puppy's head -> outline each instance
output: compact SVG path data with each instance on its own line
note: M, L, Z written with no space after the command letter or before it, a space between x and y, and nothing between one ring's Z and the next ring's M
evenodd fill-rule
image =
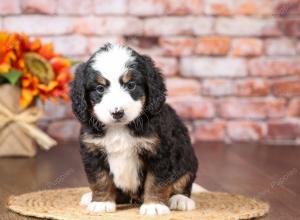
M75 79L72 84L71 95L73 111L77 118L83 123L95 124L95 120L99 123L106 125L121 124L128 124L143 114L149 114L153 115L158 113L165 100L165 86L159 70L155 66L151 58L139 54L133 50L127 47L118 45L106 44L101 48L85 63L80 64L76 71Z

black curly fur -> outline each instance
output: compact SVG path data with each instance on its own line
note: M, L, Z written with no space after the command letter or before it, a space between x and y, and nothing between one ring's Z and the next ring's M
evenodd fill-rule
M139 156L145 165L143 170L140 171L141 185L139 189L139 195L143 195L143 184L145 179L146 173L150 171L155 177L156 184L171 184L182 176L187 173L191 173L191 177L182 193L189 196L191 192L191 187L196 175L198 164L190 140L187 129L171 107L165 103L166 95L166 90L163 78L159 70L155 66L151 58L147 56L141 55L132 50L132 53L135 58L134 66L142 75L144 82L143 88L146 96L146 100L142 114L132 122L127 125L133 135L147 137L155 133L159 138L159 143L154 154L148 151L141 152ZM82 133L87 133L96 136L101 136L105 135L105 126L93 116L91 104L90 84L94 83L94 72L91 66L94 55L86 63L80 64L76 71L76 75L71 90L72 107L75 115L82 124ZM109 172L109 165L106 160L106 152L100 151L89 152L82 140L80 150L85 169L89 182L92 183L96 181L96 174L104 170ZM110 45L104 45L97 53L109 49ZM124 193L118 188L120 194Z

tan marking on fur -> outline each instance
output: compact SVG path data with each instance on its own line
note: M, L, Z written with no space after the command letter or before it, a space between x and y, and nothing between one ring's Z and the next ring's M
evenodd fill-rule
M181 194L184 190L186 186L190 180L191 176L191 173L188 173L182 176L177 180L173 183L173 190L175 194Z
M166 204L172 192L172 185L161 185L157 183L156 183L154 175L148 172L145 183L144 190L144 203L164 203Z
M107 201L115 201L116 199L116 189L113 183L112 176L111 177L107 171L100 171L102 172L98 173L96 177L97 179L95 183L90 184L90 187L92 191L93 196L92 201L98 201L96 202Z
M143 105L145 105L146 100L146 96L141 96L140 99Z
M81 135L81 139L85 145L86 149L90 152L98 151L100 150L104 150L105 148L106 147L99 145L101 144L96 144L94 141L95 138L94 135L88 134L89 133L84 133Z
M156 147L160 144L160 140L158 136L154 136L148 139L144 139L146 140L144 144L143 143L142 148L150 152L154 153L156 151Z
M97 75L96 80L98 83L104 86L108 85L107 84L107 80L103 77L101 75Z
M122 81L123 83L127 83L132 79L132 75L129 71L128 73L125 73L122 77Z

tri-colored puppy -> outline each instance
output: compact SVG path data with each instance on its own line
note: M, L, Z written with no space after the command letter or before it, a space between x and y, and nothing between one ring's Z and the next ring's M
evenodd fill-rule
M106 44L95 53L87 62L80 64L76 71L75 79L72 84L71 95L73 111L82 125L80 140L82 159L92 193L84 194L81 202L90 212L112 212L116 210L116 203L141 202L140 213L146 215L160 215L169 213L170 209L179 210L190 210L195 209L195 202L190 199L191 189L197 170L197 161L189 138L187 129L171 107L165 103L166 90L164 82L160 72L149 57L142 55L127 47L119 45Z

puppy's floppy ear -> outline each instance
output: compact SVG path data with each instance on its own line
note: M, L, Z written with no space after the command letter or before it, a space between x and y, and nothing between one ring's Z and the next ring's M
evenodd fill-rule
M166 90L163 78L162 77L160 71L157 67L156 68L153 61L150 57L146 56L142 56L145 64L146 72L146 77L148 90L148 94L147 101L145 109L148 112L153 115L157 114L164 103L166 98Z
M85 63L81 63L76 69L75 74L75 78L71 84L71 91L70 93L72 102L72 106L73 112L80 122L85 123L88 121L88 113L87 104L85 96L84 78L86 65Z

